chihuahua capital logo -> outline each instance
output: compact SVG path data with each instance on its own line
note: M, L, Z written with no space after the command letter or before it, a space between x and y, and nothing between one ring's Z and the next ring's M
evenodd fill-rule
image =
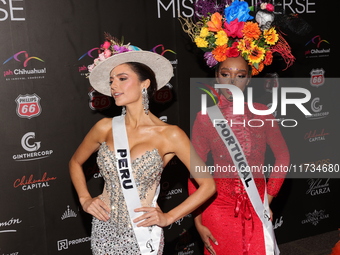
M19 55L24 55L25 60L24 58L23 65L25 67L27 67L29 61L34 59L39 61L44 62L43 60L37 57L29 57L28 53L25 51L21 51L17 53L12 56L5 61L4 62L3 64L5 64L11 60L13 59L18 62L22 62L19 58Z
M324 39L319 35L317 35L315 36L305 44L306 48L305 54L306 58L326 57L328 57L330 53L331 50L329 46L330 44L330 42Z
M4 66L9 67L9 69L4 71L4 76L6 80L6 81L13 80L21 80L36 79L40 79L44 78L44 74L46 74L46 67L42 68L38 68L34 67L32 70L31 66L32 66L31 62L33 59L35 63L36 61L40 62L44 62L44 60L38 57L34 56L29 56L29 54L25 51L19 51L12 56L5 60L3 63ZM17 64L20 63L20 65Z

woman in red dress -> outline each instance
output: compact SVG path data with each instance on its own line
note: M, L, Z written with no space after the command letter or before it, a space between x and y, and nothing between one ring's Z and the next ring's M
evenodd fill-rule
M204 57L209 67L215 67L215 76L218 83L233 85L244 91L250 81L252 75L256 75L262 71L264 66L272 63L273 53L280 53L289 67L293 63L294 59L290 52L290 48L287 43L271 24L274 18L274 7L269 4L261 4L260 10L256 13L255 22L246 2L236 0L224 9L218 10L212 5L213 9L203 9L212 1L197 1L196 5L201 13L199 22L195 24L187 20L183 27L199 48L205 52ZM231 176L226 177L225 173L214 173L217 192L199 211L195 219L195 225L205 245L205 254L232 255L262 255L274 254L274 250L269 252L268 243L275 247L275 240L268 241L264 236L264 225L258 215L262 217L261 210L255 211L251 198L256 193L264 205L267 199L268 205L278 193L285 177L285 172L273 172L266 181L263 174L257 175L253 174L256 188L249 196L236 170ZM231 92L226 89L218 89L218 107L223 116L227 120L241 147L248 163L249 167L257 167L261 169L264 164L266 147L269 146L275 157L275 163L273 167L286 167L289 163L289 153L277 122L265 120L276 119L271 115L255 115L248 108L247 102L244 106L244 115L233 115L233 100ZM198 113L192 131L192 143L202 160L206 162L208 154L211 153L215 168L222 167L235 167L234 163L226 146L213 125L208 115ZM248 125L248 121L253 119L262 120L263 126ZM190 179L188 187L190 195L196 188L194 181ZM254 108L258 110L267 110L265 105L254 103Z
M217 172L214 176L217 189L216 195L202 209L202 213L195 218L195 225L205 245L205 254L231 255L246 254L260 255L265 254L263 229L262 223L251 204L240 179L236 172L234 178L221 178ZM221 95L218 106L226 120L236 123L243 123L231 127L241 146L247 159L249 166L260 166L264 164L266 145L269 145L276 159L274 166L287 166L289 162L289 152L276 122L272 127L272 122L264 121L275 117L266 115L262 116L251 114L245 102L245 115L233 115L233 104L228 89L219 89ZM192 131L192 142L199 156L206 162L208 153L211 152L215 166L233 166L234 164L225 145L219 136L208 116L198 113ZM230 58L220 63L216 73L216 78L230 79L230 83L244 90L249 81L249 75L248 66L245 60L240 56L235 58ZM269 204L277 194L283 182L285 172L272 173L266 184L264 178L254 178L259 193L263 202L266 186ZM246 124L252 119L260 119L265 124L261 127L252 127ZM189 182L189 193L195 192L196 188L191 178ZM254 103L254 107L259 110L268 109L265 105Z

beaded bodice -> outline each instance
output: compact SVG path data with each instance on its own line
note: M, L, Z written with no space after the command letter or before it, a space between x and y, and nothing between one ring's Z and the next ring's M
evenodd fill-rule
M162 167L163 163L157 149L150 151L148 151L140 157L132 161L132 172L135 180L142 206L152 206L152 201L157 187L160 181L163 168ZM111 206L111 217L114 219L120 215L119 210L124 210L126 213L126 206L124 200L123 194L120 187L118 174L116 168L116 156L109 148L105 142L101 144L98 154L97 163L101 174L105 181L105 185L102 198L105 202L109 202L108 205ZM108 197L110 201L107 201Z
M123 194L120 185L119 178L116 167L116 163L117 159L114 153L109 148L104 141L100 146L97 158L97 163L105 182L103 193L100 197L111 209L110 218L107 222L105 222L94 219L92 231L92 249L94 254L138 254L139 251L130 221L129 215ZM134 177L142 206L156 206L153 202L155 193L160 181L163 168L163 161L156 148L151 151L145 152L142 156L131 161L132 167L132 173Z

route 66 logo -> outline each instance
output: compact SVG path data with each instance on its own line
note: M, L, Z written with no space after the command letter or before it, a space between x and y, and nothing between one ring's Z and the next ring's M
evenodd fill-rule
M310 82L312 87L318 87L324 84L324 75L325 71L321 68L322 69L312 69L311 73L310 71L311 77Z
M22 118L26 118L30 119L34 117L39 116L42 110L40 103L41 98L37 95L35 93L33 94L19 95L15 100L17 104L17 108L16 109L17 115Z

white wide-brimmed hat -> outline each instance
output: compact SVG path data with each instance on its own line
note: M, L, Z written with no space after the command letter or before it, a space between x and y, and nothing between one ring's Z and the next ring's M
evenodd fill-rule
M161 88L167 84L170 80L173 75L173 68L169 60L162 56L156 53L150 51L136 50L116 54L104 60L99 62L93 69L90 73L89 78L91 86L97 91L107 96L111 96L110 79L110 73L112 69L121 64L129 62L136 62L144 64L148 66L155 74L157 85L157 90Z

